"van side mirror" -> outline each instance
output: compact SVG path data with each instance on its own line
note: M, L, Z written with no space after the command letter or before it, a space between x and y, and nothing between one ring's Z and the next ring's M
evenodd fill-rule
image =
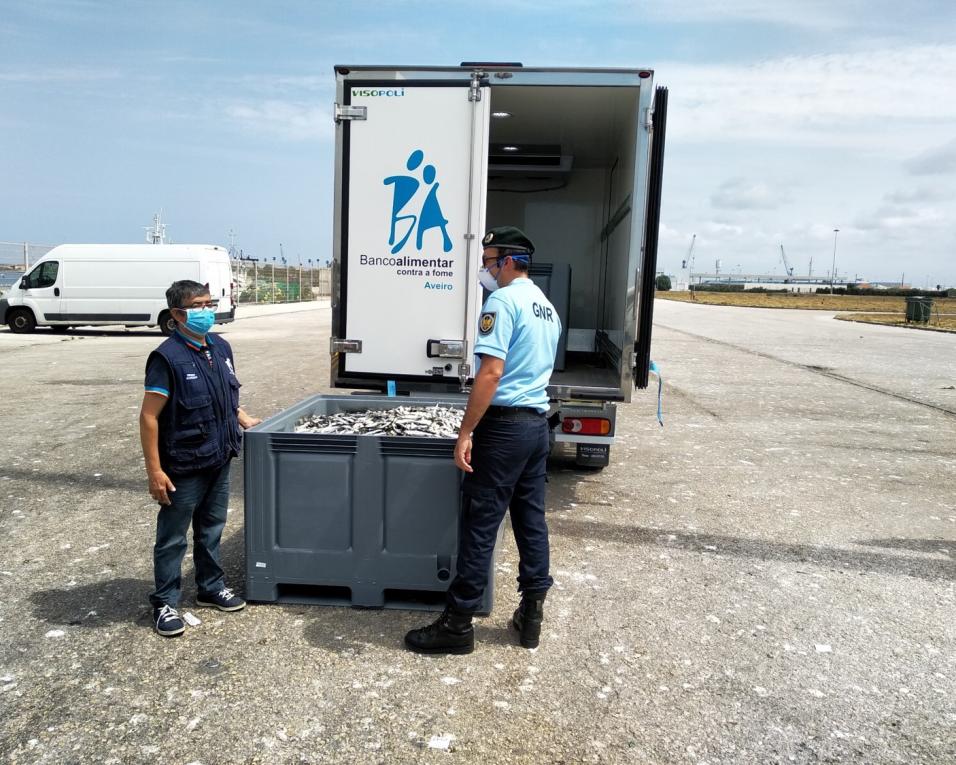
M24 290L28 289L27 279L21 279L19 286L19 289Z

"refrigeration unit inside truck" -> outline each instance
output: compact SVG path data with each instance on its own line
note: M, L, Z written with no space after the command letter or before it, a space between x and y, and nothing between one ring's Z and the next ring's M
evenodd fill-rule
M518 225L536 245L530 277L546 292L559 313L564 327L550 388L552 428L556 441L573 444L579 465L606 466L615 431L615 404L630 401L632 389L647 387L667 92L653 86L653 72L642 69L540 69L508 64L464 64L459 67L336 66L336 175L333 282L332 385L340 387L448 394L466 391L474 371L473 351L483 293L477 280L483 232L494 226Z

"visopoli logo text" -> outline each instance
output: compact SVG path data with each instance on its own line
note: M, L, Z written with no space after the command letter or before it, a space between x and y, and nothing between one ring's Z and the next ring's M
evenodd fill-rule
M359 89L353 88L350 93L354 97L403 97L405 94L405 88L389 89Z

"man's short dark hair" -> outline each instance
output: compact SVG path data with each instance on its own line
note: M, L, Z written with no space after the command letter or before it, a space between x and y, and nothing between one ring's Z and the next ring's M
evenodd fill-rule
M201 296L210 294L210 290L208 284L204 285L192 280L180 280L175 282L167 289L166 294L167 304L169 308L182 308L195 298Z

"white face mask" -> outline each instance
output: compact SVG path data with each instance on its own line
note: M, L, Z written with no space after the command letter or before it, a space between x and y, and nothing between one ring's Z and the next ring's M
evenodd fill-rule
M482 287L483 287L490 292L493 292L499 288L496 278L491 274L488 268L481 268L478 273L478 279Z

